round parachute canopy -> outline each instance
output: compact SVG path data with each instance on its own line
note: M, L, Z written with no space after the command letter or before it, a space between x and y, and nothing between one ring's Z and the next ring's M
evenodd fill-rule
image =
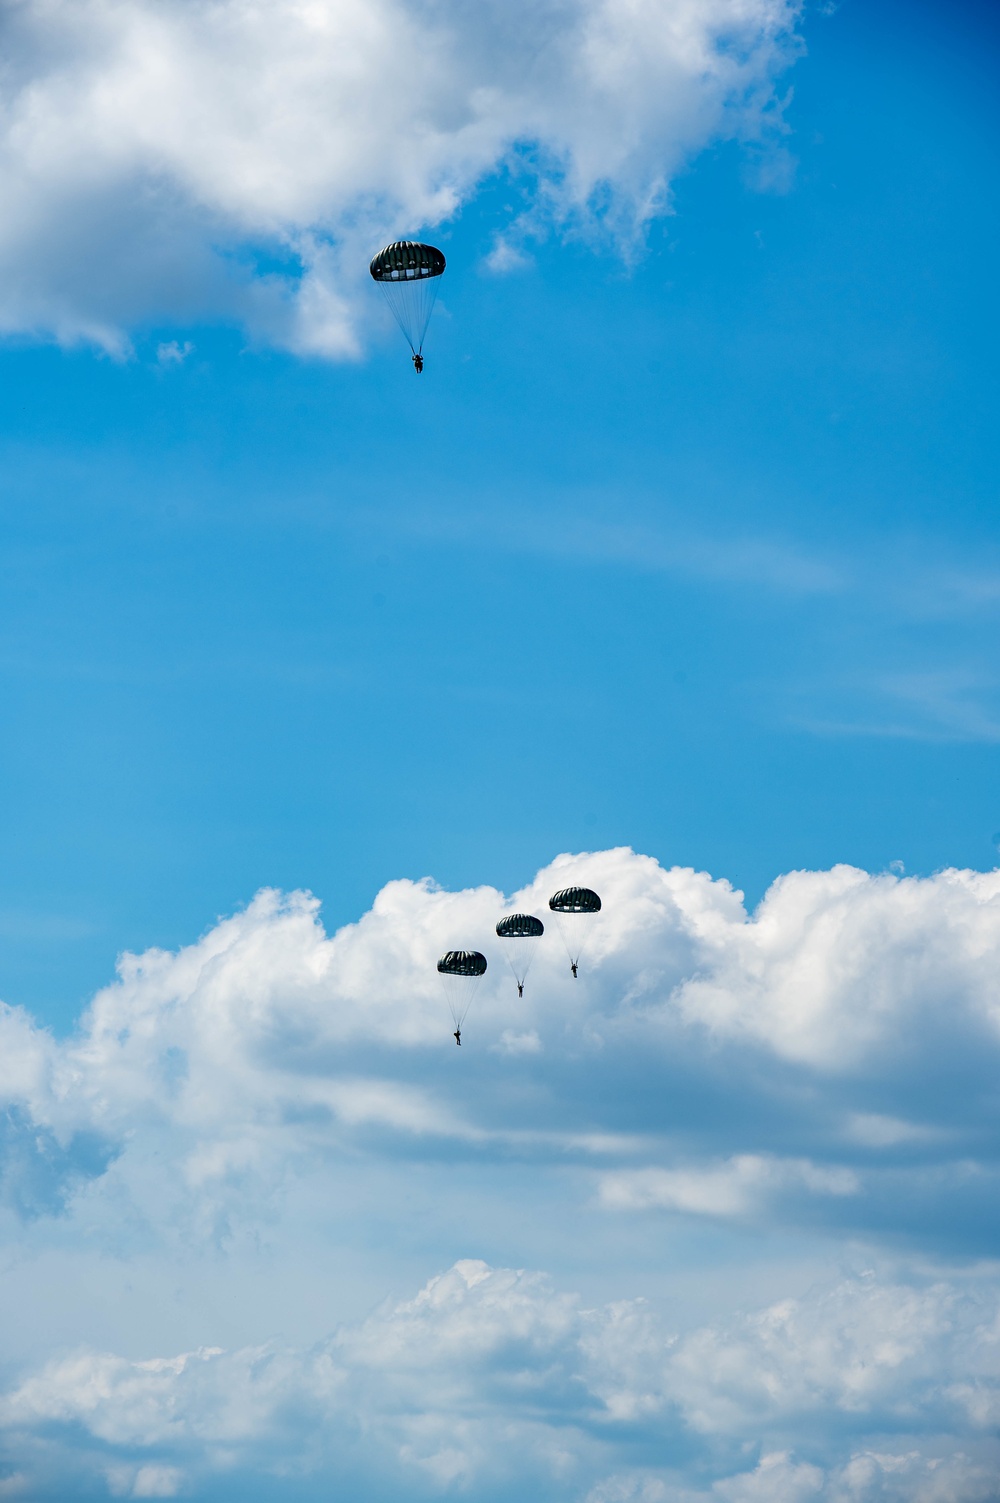
M370 262L370 274L381 290L414 355L420 355L446 261L442 252L434 246L412 241L397 241L383 248Z
M496 926L496 933L498 937L515 939L520 938L533 938L542 936L544 932L544 926L540 920L534 916L522 914L514 914L500 920Z
M496 935L505 941L504 953L518 986L519 996L523 994L525 979L535 952L537 941L544 933L544 926L539 919L531 915L517 913L503 918L496 925Z
M482 977L487 969L487 959L479 952L449 951L436 963L456 1031L460 1030Z
M442 252L435 247L418 242L400 241L389 244L373 258L370 264L370 274L376 282L410 280L420 280L439 277L446 269L446 261Z
M479 952L449 951L437 963L438 972L446 976L478 978L484 975L487 969L487 959Z
M549 907L556 914L592 914L601 911L602 905L600 896L591 889L583 887L570 887L557 892L550 898Z
M594 916L601 911L602 905L600 896L589 888L574 886L556 892L550 899L549 904L568 955L573 976L577 977L582 952L595 921Z

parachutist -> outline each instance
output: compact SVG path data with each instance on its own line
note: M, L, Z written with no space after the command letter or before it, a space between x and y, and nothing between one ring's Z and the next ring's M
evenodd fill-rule
M488 968L486 957L477 951L449 951L437 962L437 970L442 979L449 1008L455 1027L453 1035L457 1046L461 1046L461 1027L478 984Z
M563 939L574 979L578 979L578 966L588 932L587 926L595 915L601 912L602 904L600 896L592 889L581 887L568 887L557 892L549 899L549 905L563 934Z
M415 369L419 375L423 368L422 348L441 279L446 267L446 259L438 248L424 243L409 241L398 241L384 247L372 260L369 268L371 277L379 286L411 350Z
M517 986L518 997L523 998L524 985L538 939L544 934L544 924L534 915L515 913L502 918L496 925L496 935L503 940L507 958Z

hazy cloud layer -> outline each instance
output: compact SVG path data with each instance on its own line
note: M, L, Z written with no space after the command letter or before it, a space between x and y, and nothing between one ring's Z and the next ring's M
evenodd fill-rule
M54 1359L0 1401L0 1419L28 1488L57 1485L70 1465L123 1496L167 1496L210 1488L213 1480L256 1477L255 1496L279 1496L288 1479L359 1487L364 1497L462 1495L579 1498L595 1503L696 1498L870 1500L893 1498L979 1503L993 1497L1000 1450L991 1439L1000 1409L1000 1327L995 1289L892 1283L873 1274L748 1314L731 1323L677 1334L640 1300L589 1309L542 1277L467 1261L431 1281L415 1298L383 1309L302 1352L272 1344L231 1352L209 1349L140 1362L89 1350Z
M774 80L794 55L797 0L536 0L530 3L315 0L20 0L4 9L0 182L5 211L0 229L0 329L91 341L122 351L135 324L209 317L240 321L258 337L322 355L351 355L359 347L359 293L371 248L385 238L432 228L454 215L485 178L512 164L527 190L525 216L493 253L497 268L517 261L519 237L557 225L596 223L627 243L667 202L670 179L687 158L715 138L760 138L774 109Z

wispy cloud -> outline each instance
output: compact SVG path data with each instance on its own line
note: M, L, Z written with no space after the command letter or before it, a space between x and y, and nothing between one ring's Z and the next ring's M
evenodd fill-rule
M492 546L505 552L615 568L627 567L639 572L685 576L717 583L766 589L795 596L835 596L850 588L850 577L844 559L810 550L789 539L742 533L701 533L677 519L666 516L656 522L613 519L595 513L618 510L613 497L577 496L570 507L554 504L543 513L521 514L508 503L502 509L422 510L418 517L411 508L394 514L393 527L404 535L440 539L456 545L489 538ZM371 525L366 516L361 525Z
M737 1156L722 1164L712 1163L673 1169L646 1168L603 1175L599 1183L600 1202L609 1209L633 1211L655 1209L722 1217L743 1216L761 1211L779 1193L801 1191L824 1195L854 1195L860 1186L857 1175L847 1168L818 1165L807 1159L787 1159L750 1154Z
M932 671L914 671L877 675L850 683L825 683L826 699L836 698L847 702L856 713L840 718L802 716L798 723L815 734L833 736L861 736L941 742L995 742L1000 740L1000 684L992 676L977 674L967 667L959 666Z

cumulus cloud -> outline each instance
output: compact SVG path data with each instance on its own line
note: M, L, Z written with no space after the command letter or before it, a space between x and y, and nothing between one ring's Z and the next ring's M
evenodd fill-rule
M499 1500L516 1492L601 1503L818 1497L825 1503L979 1503L999 1458L983 1447L1000 1414L996 1270L960 1265L996 1253L998 1179L993 1119L1000 1036L995 986L1000 947L1000 873L944 872L924 879L841 868L784 875L751 914L728 882L621 850L558 857L518 893L442 890L432 882L392 881L358 921L328 935L315 897L267 891L178 951L126 955L68 1037L56 1040L20 1008L0 1008L0 1241L11 1251L2 1291L7 1326L25 1328L0 1413L11 1469L26 1497L63 1497L76 1467L114 1496L196 1495L217 1474L334 1477L367 1499L463 1490ZM818 1239L854 1273L797 1293L691 1319L631 1296L683 1235L697 1251L730 1245L734 1269L774 1234ZM575 981L556 929L546 929L521 999L495 939L496 917L512 908L547 915L547 896L574 881L597 887L603 898ZM365 1265L386 1259L365 1286L376 1296L392 1285L391 1242L409 1237L425 1270L462 1258L411 1299L393 1299L370 1316L316 1324L313 1309L329 1307L329 1257L353 1237ZM480 948L491 960L456 1051L434 961L447 948ZM534 1239L554 1255L556 1279L487 1266L480 1253ZM621 1269L631 1295L586 1300L565 1292L564 1263L580 1267L591 1244L605 1289ZM225 1283L251 1277L255 1293L233 1318ZM86 1281L95 1298L75 1298L71 1328L59 1300ZM272 1337L290 1313L300 1326L295 1340Z
M1000 1009L982 988L981 960L997 954L1000 874L948 871L928 880L873 877L850 867L838 867L827 873L792 873L775 883L751 926L729 932L726 958L720 949L711 975L686 980L678 999L687 1016L729 1037L739 1034L760 1040L781 1056L829 1071L849 1070L889 1049L912 1054L929 1046L948 1048L950 1038L980 1035L987 1046L995 1048ZM968 1011L973 991L979 998Z
M92 1447L92 1464L110 1470L128 1496L158 1496L222 1473L279 1477L295 1456L299 1475L325 1485L365 1476L364 1496L434 1495L457 1486L492 1498L527 1487L537 1498L588 1497L588 1503L653 1503L710 1498L730 1503L818 1498L840 1503L896 1499L977 1503L991 1496L987 1479L1000 1456L956 1376L995 1396L1000 1384L996 1290L896 1283L873 1274L742 1316L737 1322L676 1333L641 1299L593 1308L536 1275L465 1260L432 1280L413 1298L384 1307L302 1351L276 1345L133 1361L90 1350L55 1359L8 1391L0 1404L0 1424L20 1456L30 1454L30 1437L45 1433L55 1453L82 1431ZM917 1418L933 1426L934 1444L913 1444ZM626 1468L637 1440L648 1460L642 1471ZM716 1476L708 1491L683 1482L699 1472ZM797 1453L782 1440L795 1427ZM862 1444L876 1430L878 1447Z
M95 996L75 1036L58 1043L17 1008L0 1012L0 1099L8 1109L7 1201L55 1210L87 1180L148 1185L154 1173L181 1200L207 1208L249 1182L277 1184L296 1165L318 1162L379 1136L474 1154L516 1152L541 1160L616 1158L595 1173L590 1192L608 1211L739 1217L762 1215L948 1233L972 1215L986 1237L998 1174L990 1127L1000 1028L994 981L1000 959L1000 873L945 872L926 879L844 869L779 878L752 916L729 883L619 850L557 860L511 900L491 887L448 893L429 882L392 881L358 922L327 936L314 897L266 891L183 950L122 957L118 980ZM518 998L492 931L507 904L545 914L548 893L572 878L595 885L605 897L575 983L555 932L541 939L524 997ZM462 1061L475 1052L475 1069L443 1073L451 1026L434 964L439 953L454 947L479 948L494 958L466 1025Z
M187 0L20 0L4 10L3 108L0 117L0 183L5 209L0 234L0 329L95 342L120 353L136 324L222 317L299 351L344 357L358 351L361 277L374 244L441 224L454 216L488 176L513 170L525 191L525 215L498 240L493 265L517 262L519 234L598 223L627 243L667 204L671 177L710 140L766 135L775 114L774 80L795 54L796 0L534 0L529 3L427 4L420 0Z

